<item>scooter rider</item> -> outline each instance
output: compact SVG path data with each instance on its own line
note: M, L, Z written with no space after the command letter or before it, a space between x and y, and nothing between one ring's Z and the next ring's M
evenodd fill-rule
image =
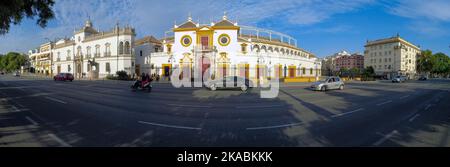
M134 88L139 88L137 87L141 86L142 83L145 79L145 75L146 77L145 73L142 73L141 75L141 79L139 80L140 79L136 80L136 82L134 84Z

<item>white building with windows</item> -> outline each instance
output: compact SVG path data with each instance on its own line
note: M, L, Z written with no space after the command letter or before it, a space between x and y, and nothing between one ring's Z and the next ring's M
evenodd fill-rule
M380 76L384 76L388 78L394 77L398 75L403 75L409 78L414 78L416 74L416 62L417 58L421 53L421 48L405 40L398 35L394 37L372 41L367 41L365 46L364 59L364 63L365 67L372 66L376 74Z
M51 67L50 74L54 75L57 73L64 72L73 73L76 78L93 78L93 79L106 77L109 74L114 74L118 71L126 71L128 75L133 75L135 72L135 61L133 49L134 47L135 32L133 28L127 26L121 29L118 24L110 31L105 32L95 30L91 21L89 19L82 28L74 32L73 36L69 39L62 39L55 42L51 42L51 53L49 54ZM35 57L32 53L29 57Z
M240 26L235 22L230 21L225 15L220 21L207 24L200 24L193 21L190 16L186 22L179 25L175 25L171 31L166 32L166 36L160 42L153 46L161 47L163 49L143 55L147 57L137 63L151 67L147 73L159 74L164 78L168 78L172 73L174 69L180 69L184 72L192 73L194 69L201 69L201 76L209 69L209 73L213 76L223 77L224 76L237 75L252 79L269 78L279 77L280 78L305 78L311 81L317 79L321 74L321 61L309 52L297 47L297 40L287 35L274 31L245 26ZM141 53L140 49L136 49L136 54ZM148 49L156 51L154 47ZM140 48L139 43L136 48Z

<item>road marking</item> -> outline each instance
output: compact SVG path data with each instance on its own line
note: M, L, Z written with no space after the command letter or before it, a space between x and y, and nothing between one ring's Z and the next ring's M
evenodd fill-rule
M39 124L37 122L30 118L31 117L26 116L25 118L34 125L36 126Z
M416 114L411 118L410 117L409 122L413 122L416 118L420 116L420 114Z
M48 136L57 142L63 147L71 147L71 145L65 142L61 139L55 135L53 134L48 134Z
M403 99L409 97L411 95L407 95L400 97L400 99Z
M425 110L428 110L432 105L433 104L428 104L425 108Z
M337 114L332 116L333 118L342 116L353 113L364 110L364 108L361 108L348 112Z
M378 104L376 105L379 106L393 102L391 101L393 100L388 100L390 101L386 101Z
M12 105L11 106L12 110L13 108L13 112L20 112L22 110L19 110L16 106Z
M247 108L265 108L278 107L285 106L283 105L268 105L266 106L236 106L236 108L244 109Z
M281 128L295 126L303 125L305 123L299 122L301 123L295 123L280 125L269 126L255 127L246 128L246 130L255 130L270 129Z
M50 97L44 97L47 99L57 102L64 104L68 103L67 102L57 99Z
M194 105L190 105L176 104L166 104L169 106L181 107L185 107L200 108L210 108L213 106L208 106Z
M150 125L163 127L172 128L182 129L195 130L201 130L201 128L193 127L182 126L172 125L165 124L155 123L142 121L138 121L138 123L144 124L148 124Z
M382 138L373 144L374 146L378 146L386 141L394 135L398 133L398 132L397 130L393 130L392 132L387 135L386 135Z
M25 106L16 102L16 106L17 105L22 108L25 108Z
M31 110L29 112L36 118L40 119L39 120L43 122L48 122L44 120L46 119L44 119L40 116L36 114L36 113Z

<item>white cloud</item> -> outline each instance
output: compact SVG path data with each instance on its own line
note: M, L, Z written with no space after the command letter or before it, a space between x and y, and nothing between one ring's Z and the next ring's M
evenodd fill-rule
M421 0L399 0L396 5L392 6L390 10L391 13L404 17L416 19L427 19L435 21L443 21L447 22L450 21L450 1L446 0L429 0L425 1Z
M216 21L220 19L224 11L227 11L229 18L238 22L242 25L256 25L265 21L278 22L283 26L288 25L310 25L319 23L331 17L336 14L352 11L372 2L374 0L343 0L339 1L331 0L247 0L234 1L226 0L207 0L203 1L189 0L167 0L163 1L135 0L58 0L54 6L55 18L50 26L43 30L39 29L38 33L34 34L33 40L43 42L45 38L53 39L59 37L68 37L72 35L74 29L80 28L84 23L88 16L90 16L96 28L103 30L110 30L118 20L122 25L129 24L136 28L138 36L151 35L162 37L166 31L171 29L175 21L179 24L185 21L189 12L191 13L195 21L199 20L203 23L209 23L211 19ZM18 36L11 34L18 38L25 40L31 38L28 36ZM26 46L30 49L38 46ZM1 51L5 51L2 46ZM35 31L30 29L27 31Z

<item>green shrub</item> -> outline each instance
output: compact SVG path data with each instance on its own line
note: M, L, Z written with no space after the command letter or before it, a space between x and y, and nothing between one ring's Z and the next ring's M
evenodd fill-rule
M116 80L119 79L115 76L111 74L108 74L106 77L106 79L112 80Z
M129 78L126 71L117 71L116 74L118 80L128 80Z

